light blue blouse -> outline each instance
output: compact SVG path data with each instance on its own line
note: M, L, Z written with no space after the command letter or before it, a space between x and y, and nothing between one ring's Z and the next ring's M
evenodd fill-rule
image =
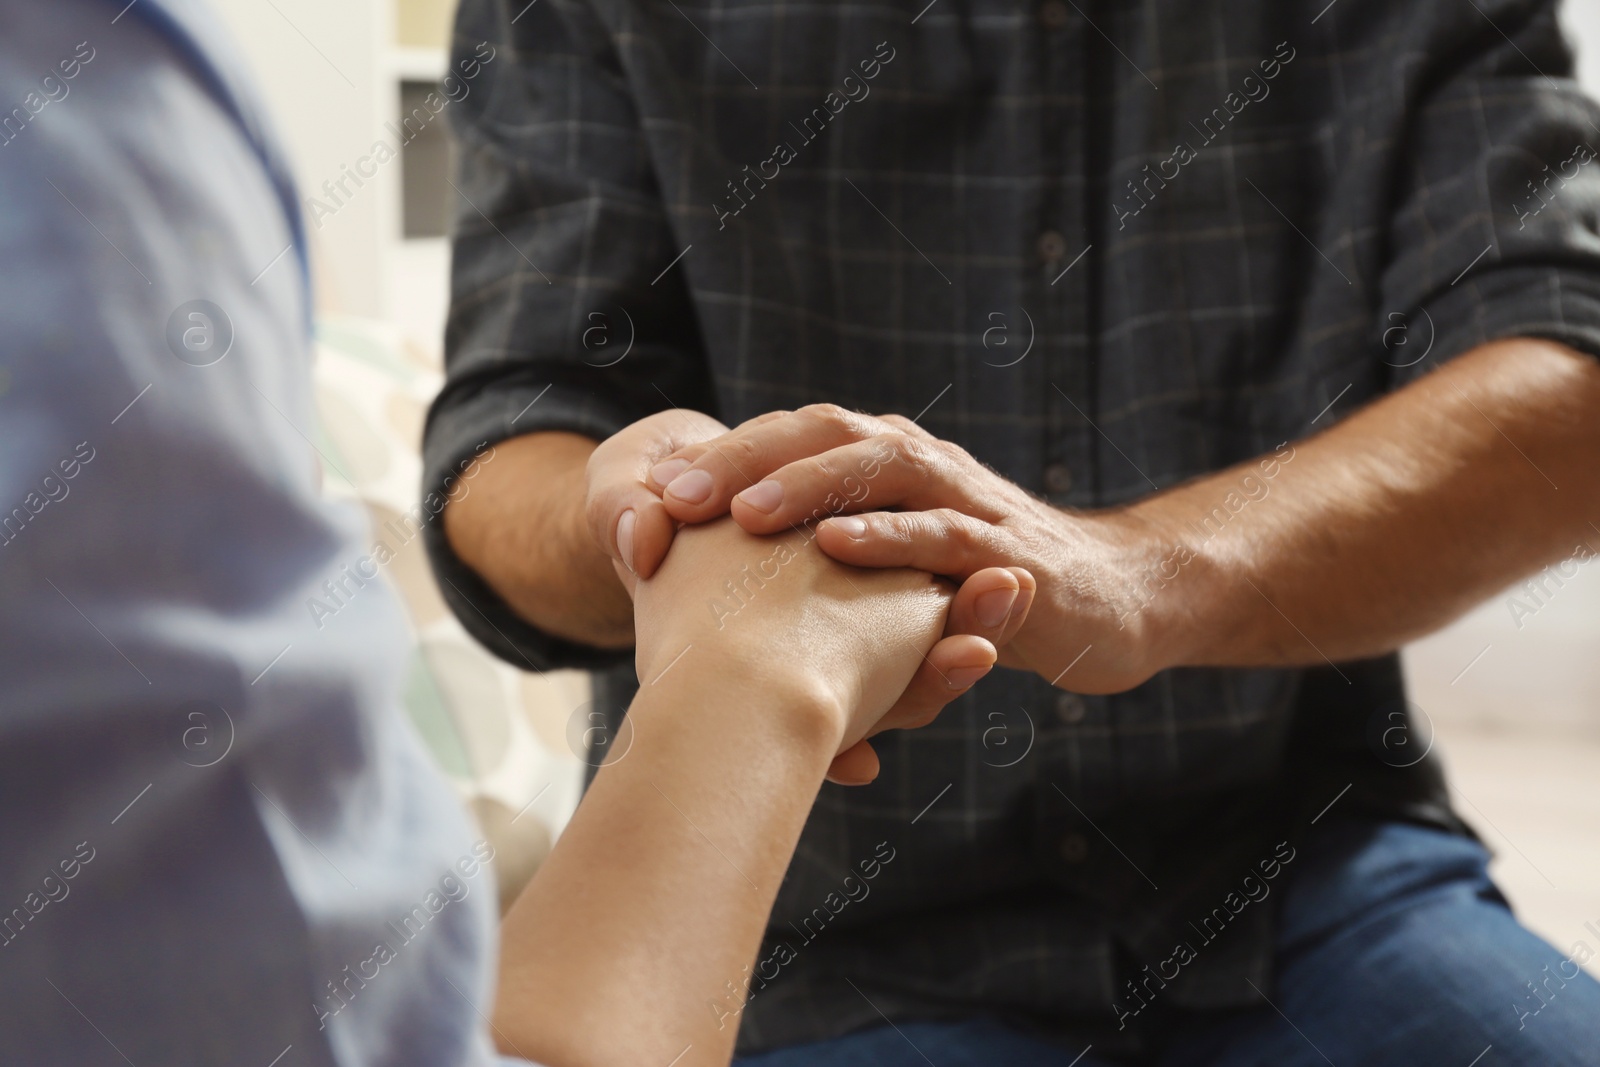
M309 381L309 291L298 209L287 171L213 17L190 0L0 0L0 1060L22 1064L369 1065L495 1064L488 1033L494 947L494 879L456 799L405 720L398 699L408 640L390 591L372 582L318 629L303 605L371 542L362 513L321 498Z

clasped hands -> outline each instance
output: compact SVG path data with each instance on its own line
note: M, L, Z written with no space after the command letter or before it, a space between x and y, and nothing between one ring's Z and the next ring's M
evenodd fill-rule
M1072 512L1052 507L902 416L871 417L826 404L759 416L731 430L704 414L674 409L638 421L600 445L588 462L586 516L592 537L608 554L636 602L640 679L646 683L694 638L744 659L743 669L769 672L788 655L800 656L814 696L837 708L841 748L829 777L840 782L868 782L877 772L877 758L865 739L882 730L923 725L996 664L1035 671L1055 685L1081 692L1116 692L1140 683L1157 670L1158 617L1136 593L1137 575L1161 554L1148 524L1127 510ZM945 580L940 611L928 612L931 574ZM873 574L824 565L823 555ZM668 555L676 536L686 549Z

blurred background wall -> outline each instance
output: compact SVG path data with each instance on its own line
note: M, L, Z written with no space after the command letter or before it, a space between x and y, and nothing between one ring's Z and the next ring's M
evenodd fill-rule
M317 301L315 389L327 491L366 506L376 530L408 528L401 516L416 502L421 475L418 455L426 405L441 385L441 346L448 287L447 221L457 196L449 186L447 123L451 106L437 89L446 72L454 0L213 0L243 50L295 169L313 258ZM406 539L385 571L404 598L418 642L405 685L405 708L495 845L502 889L510 891L526 879L574 808L579 793L587 682L581 675L524 673L496 660L470 639L444 606L428 569L420 536ZM471 78L454 80L449 96L477 91Z
M1600 936L1585 927L1600 929L1600 563L1572 561L1547 570L1529 587L1525 582L1487 601L1452 626L1405 649L1404 660L1414 713L1433 724L1433 743L1442 751L1453 788L1455 806L1496 852L1495 875L1525 922L1566 953L1580 939L1600 955ZM1591 95L1600 96L1600 0L1564 0L1562 16L1578 52L1579 79ZM1599 955L1586 968L1600 976ZM1600 550L1600 529L1588 544Z
M331 490L361 500L380 521L409 507L419 478L415 457L424 405L437 387L449 266L444 224L457 196L446 181L448 152L443 121L432 121L372 177L328 191L378 140L396 141L392 129L446 71L452 0L214 0L246 50L292 158L306 202L320 297L318 392L325 443L345 473L328 472ZM1420 730L1408 743L1438 748L1452 773L1457 806L1497 853L1496 872L1526 921L1565 951L1581 938L1599 951L1600 894L1600 563L1554 568L1532 589L1521 586L1489 600L1457 624L1405 650L1405 662ZM495 661L470 641L444 609L427 574L420 543L411 543L390 572L406 598L419 634L419 653L408 688L408 709L505 854L519 858L502 876L513 883L538 859L577 801L586 686L576 675L526 675ZM1591 92L1600 93L1600 0L1569 0L1563 15L1579 48L1580 76Z

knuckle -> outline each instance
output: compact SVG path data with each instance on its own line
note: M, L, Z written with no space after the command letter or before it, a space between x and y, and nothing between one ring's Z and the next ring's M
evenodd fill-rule
M923 524L915 512L882 512L874 515L865 516L870 534L887 540L908 543L914 540L921 531Z
M595 543L605 546L611 545L615 518L621 514L612 501L604 498L590 497L585 510L585 516L588 532Z
M706 457L718 460L732 468L734 472L754 478L759 476L754 472L756 468L760 468L765 454L765 449L754 438L740 435L714 447L708 446L697 465L704 467Z
M875 463L880 465L899 458L898 443L903 437L897 434L881 434L866 438L860 445L870 459L862 459L863 464Z
M592 500L585 510L585 527L590 537L595 543L603 545L607 543L604 528L605 524L603 516Z
M842 426L848 421L849 413L837 404L825 402L808 405L801 409L796 413L812 421L827 426Z
M691 464L697 463L710 449L705 444L691 444L665 453L657 457L653 457L655 464L671 459L677 459L686 461Z
M935 520L938 531L947 541L962 549L973 547L975 540L971 526L964 514L949 508L940 508L929 513Z
M868 466L887 463L896 460L899 456L897 442L904 437L898 434L879 434L868 437L861 443L864 447L867 458L862 459L861 465Z
M802 487L814 487L816 491L842 496L847 495L847 483L854 471L848 462L826 456L815 456L798 460L784 468L786 478L795 482Z
M781 419L791 414L788 410L781 409L765 412L753 417L740 424L740 429L756 427Z
M944 460L944 455L936 443L902 435L895 435L891 438L886 438L918 475L928 475L937 470Z
M830 435L836 437L863 437L871 436L863 417L858 414L833 403L820 403L806 406L797 413L803 415L815 425Z
M584 485L584 512L592 520L599 518L610 508L618 494L613 479L607 476L607 472L592 467L585 472Z

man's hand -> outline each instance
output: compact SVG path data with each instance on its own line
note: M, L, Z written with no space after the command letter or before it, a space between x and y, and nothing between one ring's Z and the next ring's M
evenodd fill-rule
M619 575L627 585L631 576L649 577L661 563L673 539L676 523L647 479L651 469L667 457L687 447L695 447L724 435L728 428L707 414L684 409L671 409L641 419L602 442L589 457L584 483L584 513L590 534L596 544L619 564Z
M585 486L585 515L594 542L611 556L619 579L631 595L640 579L651 579L667 554L678 524L649 475L668 456L690 449L708 449L728 432L722 424L702 413L676 409L644 418L600 444L589 457ZM925 721L970 687L992 664L978 650L1007 642L1022 628L1037 588L1029 570L999 561L991 568L977 568L965 575L948 616L945 637L929 651L889 718L897 724ZM832 775L839 781L867 781L876 774L876 759L864 745L862 751L840 761ZM776 413L744 424L751 427L777 417Z
M1592 555L1600 541L1600 361L1552 342L1512 338L1467 352L1319 434L1115 509L1079 513L1050 507L902 418L875 419L823 405L748 423L721 438L682 450L651 471L669 514L688 523L728 512L753 534L820 522L816 543L834 558L861 566L910 566L957 578L998 562L1021 565L1039 577L1038 605L1003 655L1002 663L1028 666L1063 688L1084 692L1118 692L1175 666L1293 666L1328 664L1385 654L1439 627L1514 580L1567 557ZM837 487L873 455L885 457L857 490L841 495Z
M848 785L872 780L878 771L877 758L866 739L884 730L922 727L990 670L998 657L991 641L970 632L944 638L947 611L959 619L954 628L985 629L973 619L979 601L992 593L1013 601L1020 585L1017 573L1000 567L977 572L953 596L951 586L915 569L854 569L829 559L801 532L756 539L726 519L681 532L654 578L636 583L637 667L642 686L651 686L692 656L697 664L715 663L729 684L792 696L795 707L826 709L837 755L829 778Z
M933 437L908 420L895 416L874 419L827 404L752 420L721 438L681 449L652 470L651 481L661 489L664 509L674 518L691 524L729 513L747 532L765 534L815 525L818 545L835 559L861 567L911 567L963 581L990 567L1017 565L1041 578L1031 620L1002 649L1001 663L1034 670L1053 683L1082 692L1111 692L1133 687L1156 670L1149 616L1140 612L1131 579L1149 550L1137 524L1116 513L1076 514L1053 508L986 468L959 447Z
M652 571L666 549L674 524L644 480L651 465L680 447L713 438L727 431L719 421L697 412L673 410L638 421L598 446L592 439L572 433L536 432L499 443L494 464L482 464L475 491L451 502L444 512L444 529L453 549L526 621L557 638L602 648L627 648L633 643L632 602L612 570L619 544L644 558Z

